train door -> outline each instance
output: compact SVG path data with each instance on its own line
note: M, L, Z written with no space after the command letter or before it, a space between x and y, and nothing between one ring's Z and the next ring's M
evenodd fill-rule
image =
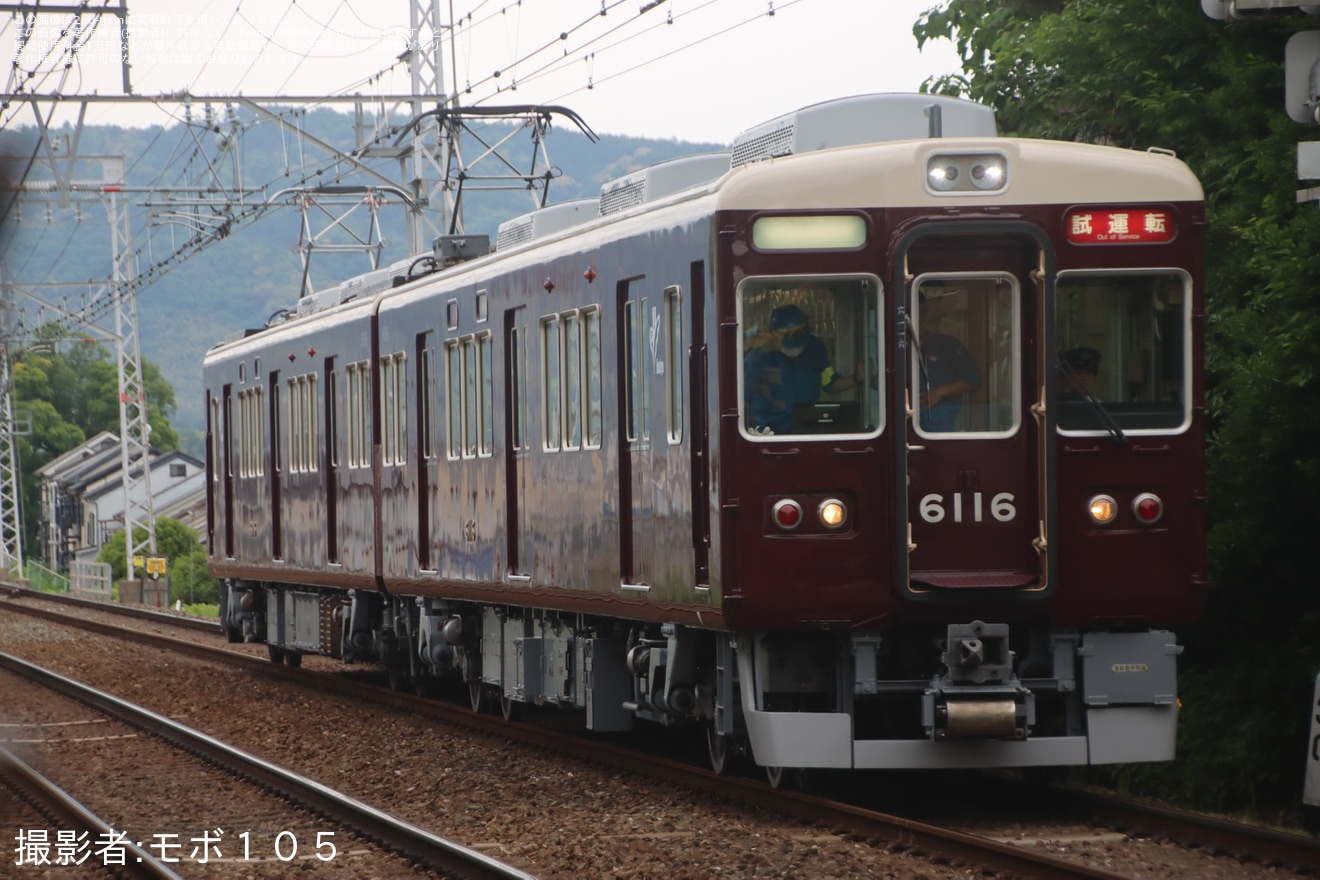
M908 486L906 527L907 575L899 580L915 593L973 589L1043 590L1051 584L1049 552L1051 509L1048 498L1052 457L1043 402L1054 324L1047 289L1049 246L1028 231L999 232L972 225L957 234L914 233L902 251L906 285L900 330L907 345L898 349L905 365L905 390L907 445L899 450L902 484Z
M234 524L234 480L233 463L235 451L233 432L232 386L226 383L223 387L223 423L222 427L223 445L222 460L217 463L223 474L223 488L225 557L232 559L235 555Z
M325 494L327 563L339 564L338 530L339 462L339 430L336 359L330 356L324 360L325 380L323 384L325 391L324 412L325 454L326 458L324 488Z
M436 391L433 337L432 330L415 335L415 374L412 380L416 390L417 433L415 465L417 473L416 518L416 557L419 570L434 571L432 551L433 545L432 524L438 478L438 465L435 446L434 404Z
M705 262L695 260L690 267L689 323L691 338L688 354L690 453L692 531L695 584L705 587L709 585L710 511L709 477L708 354L705 333ZM678 334L682 328L671 328L671 334Z
M532 535L528 480L530 468L531 442L528 419L528 369L526 308L519 307L505 311L504 330L507 356L504 380L505 432L506 516L508 573L511 578L526 579L532 575Z
M620 462L620 574L623 585L645 587L651 585L654 572L654 552L655 540L650 411L649 406L650 329L652 321L647 312L647 298L638 295L639 279L619 283L617 290L619 324L617 338L619 356L618 363Z
M272 371L268 377L269 423L271 427L269 450L271 544L271 558L277 560L283 559L282 504L282 469L281 465L282 445L281 400L278 371Z

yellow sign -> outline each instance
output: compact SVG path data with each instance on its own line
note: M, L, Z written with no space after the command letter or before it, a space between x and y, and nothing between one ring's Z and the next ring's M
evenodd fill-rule
M149 575L158 576L166 573L166 569L167 559L163 557L151 557L146 560L145 569Z
M141 568L145 566L145 557L141 555L134 555L133 558L133 566L136 568Z

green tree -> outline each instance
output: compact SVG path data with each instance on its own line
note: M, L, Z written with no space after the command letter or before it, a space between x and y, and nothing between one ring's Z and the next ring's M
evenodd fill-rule
M932 91L965 94L996 107L1004 133L1176 151L1202 179L1207 201L1207 332L1211 591L1204 623L1185 633L1181 759L1170 767L1128 770L1128 782L1159 781L1161 794L1177 793L1210 808L1286 808L1296 805L1305 758L1311 680L1320 666L1320 607L1309 550L1314 540L1314 502L1320 487L1320 395L1315 373L1320 360L1320 260L1311 244L1320 241L1320 209L1295 203L1295 144L1315 135L1289 120L1283 107L1282 51L1291 32L1313 26L1311 19L1257 20L1248 25L1228 25L1206 18L1194 0L953 0L923 15L913 29L919 40L952 38L963 60L962 72L927 84Z
M167 558L167 567L172 568L177 560L188 558L197 552L205 553L199 540L192 530L177 520L162 517L156 519L155 524L157 555ZM126 560L125 531L121 529L112 535L103 547L97 558L98 562L110 563L112 569L112 576L116 582L126 577ZM137 526L134 530L135 543L146 540L147 534L145 527Z
M11 368L11 384L16 416L21 421L31 420L31 431L20 437L19 448L25 545L30 548L38 546L40 524L39 487L33 475L35 470L104 430L119 435L119 398L117 369L108 348L92 341L68 343L61 328L50 326L37 331L38 344L19 354ZM142 384L145 393L151 445L162 452L179 448L179 439L169 422L175 407L174 391L155 365L145 359L142 363Z

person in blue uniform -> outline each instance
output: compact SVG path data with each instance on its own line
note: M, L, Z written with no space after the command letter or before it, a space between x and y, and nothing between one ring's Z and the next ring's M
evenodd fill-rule
M981 370L962 343L954 336L936 332L922 333L920 344L920 428L926 432L939 433L956 431L964 395L979 388L982 382Z
M837 373L832 365L824 343L811 333L807 315L795 305L783 305L771 312L768 334L763 334L744 360L744 378L750 427L755 433L792 434L795 406L817 402L822 391L837 392L854 387L856 377Z

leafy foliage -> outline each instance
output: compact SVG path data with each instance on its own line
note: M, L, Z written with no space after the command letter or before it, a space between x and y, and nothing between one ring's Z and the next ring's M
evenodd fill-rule
M1288 119L1282 103L1282 50L1289 34L1308 24L1288 19L1229 26L1209 19L1189 0L954 0L925 14L913 28L918 40L952 38L964 62L962 73L927 84L932 91L966 94L997 107L1004 132L1143 148L1152 144L1174 149L1201 178L1208 198L1207 332L1211 589L1206 617L1199 627L1184 633L1180 759L1169 767L1127 767L1118 777L1124 784L1212 809L1248 809L1271 814L1296 808L1303 773L1311 682L1320 665L1320 645L1314 637L1320 614L1310 554L1320 483L1320 396L1316 373L1320 358L1320 257L1309 244L1320 239L1320 210L1295 201L1295 143L1311 134Z
M196 565L191 559L195 553L201 553L205 567L205 551L195 533L178 520L162 517L155 520L157 554L167 559L167 568L172 571L179 560L189 560L188 565ZM117 583L126 577L126 561L125 530L121 529L112 535L102 549L96 561L111 564L113 581ZM147 534L145 527L134 527L135 543L146 540Z
M51 326L37 333L38 338L50 341L22 352L12 365L11 384L16 419L25 423L30 417L31 431L20 437L19 454L22 476L25 546L38 547L39 513L39 487L33 475L34 471L104 430L120 434L117 368L107 347L93 342L72 342L60 339L61 331ZM142 384L145 392L151 445L163 451L177 449L180 441L169 421L175 407L174 391L155 364L142 360Z

